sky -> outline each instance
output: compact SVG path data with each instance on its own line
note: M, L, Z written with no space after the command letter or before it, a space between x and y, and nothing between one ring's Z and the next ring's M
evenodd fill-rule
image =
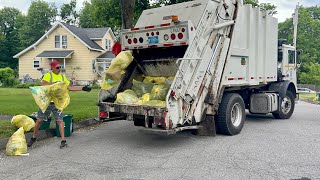
M320 6L320 0L259 0L260 3L270 3L276 6L277 6L277 8L278 14L274 16L277 17L279 22L282 22L291 17L298 2L305 7L313 6L317 5ZM0 0L0 9L4 7L13 7L17 8L23 12L24 13L26 13L32 1L33 0ZM57 7L59 7L64 3L68 3L72 0L44 0L50 3L55 3ZM91 0L77 0L77 10L80 10L83 5L83 1L89 1Z

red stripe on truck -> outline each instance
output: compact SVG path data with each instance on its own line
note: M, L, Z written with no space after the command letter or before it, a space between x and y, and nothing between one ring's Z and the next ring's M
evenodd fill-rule
M170 26L172 24L170 23L167 23L159 25L163 27L166 26Z
M228 78L229 81L234 80L234 78Z
M238 80L243 80L245 78L238 78Z
M175 45L172 43L166 43L168 44L163 44L164 47L169 47Z
M150 29L155 28L155 26L146 26L145 29Z
M131 28L131 31L139 30L141 28Z
M184 42L179 43L182 45L186 45L188 43Z

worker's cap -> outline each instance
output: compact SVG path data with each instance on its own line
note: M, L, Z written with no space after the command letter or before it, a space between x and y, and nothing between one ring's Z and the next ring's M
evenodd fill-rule
M52 69L58 65L60 65L60 62L59 62L55 60L54 60L50 63L51 69Z

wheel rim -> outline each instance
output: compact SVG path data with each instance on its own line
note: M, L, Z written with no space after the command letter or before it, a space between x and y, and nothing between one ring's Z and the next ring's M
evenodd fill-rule
M237 104L234 104L231 110L231 121L233 125L233 126L237 127L241 124L242 118L242 114L241 105L239 103L235 103Z
M282 99L281 106L282 111L284 114L288 114L291 110L291 107L292 103L290 98L286 97Z

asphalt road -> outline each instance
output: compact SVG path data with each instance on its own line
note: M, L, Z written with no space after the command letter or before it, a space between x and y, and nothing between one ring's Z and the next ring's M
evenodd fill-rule
M299 102L292 118L288 120L275 120L270 116L253 116L248 114L244 128L240 135L234 136L225 136L207 137L195 136L190 133L183 133L178 135L168 136L151 135L139 132L132 122L124 121L109 122L93 128L75 132L72 137L68 138L69 148L59 150L60 139L54 138L38 142L33 148L29 150L30 155L26 157L6 157L2 151L0 157L0 179L136 179L193 179L271 179L320 179L320 106Z

